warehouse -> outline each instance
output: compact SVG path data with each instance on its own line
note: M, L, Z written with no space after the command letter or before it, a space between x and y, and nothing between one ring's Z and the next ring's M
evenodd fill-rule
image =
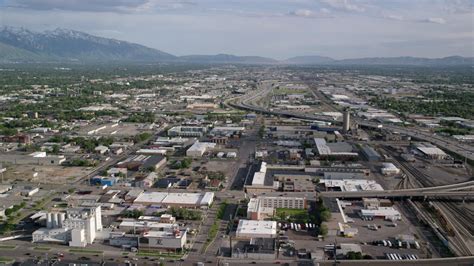
M206 142L202 142L196 141L186 152L186 156L193 157L200 157L209 149L211 149L215 147L217 145L214 143Z
M175 137L179 136L180 137L200 137L205 136L203 135L207 133L207 127L189 126L177 126L168 130L168 136Z
M352 146L346 143L327 143L325 139L323 138L314 138L314 141L318 155L321 157L336 157L349 158L358 157L358 153L352 152Z
M212 204L214 197L214 192L196 193L178 193L156 192L144 192L139 195L134 201L135 204L138 204L150 206L150 205L166 207L172 207L195 208L208 208Z
M380 154L371 147L367 146L363 146L361 150L362 155L369 161L371 162L380 161L381 159L381 158Z
M240 220L237 228L236 235L237 238L275 238L277 235L277 221L267 221L245 220Z
M245 129L244 127L215 127L211 130L210 134L213 136L226 136L241 135L242 133Z
M382 174L387 176L390 175L395 175L400 173L400 169L396 167L393 163L383 163L382 165L381 172Z
M415 147L417 151L422 153L424 156L428 158L437 160L446 159L448 156L444 151L433 145L429 143L419 143L415 145Z

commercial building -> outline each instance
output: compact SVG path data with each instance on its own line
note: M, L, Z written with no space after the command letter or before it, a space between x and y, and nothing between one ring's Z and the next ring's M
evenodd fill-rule
M396 221L397 220L401 220L401 215L399 211L392 207L379 207L377 208L365 209L361 209L360 212L362 218L371 219L378 218L382 218L386 220Z
M156 192L144 192L137 196L133 203L149 206L152 205L154 206L169 207L198 208L208 208L212 204L214 197L214 192L196 193L178 193Z
M335 180L321 179L319 183L321 185L327 190L332 191L380 191L384 190L382 186L373 180L357 179L349 179Z
M247 218L251 220L263 220L271 217L274 215L275 209L279 208L296 209L307 209L307 203L306 198L300 197L276 197L264 196L260 196L257 198L251 198L248 204L247 213Z
M144 221L140 221L132 219L125 219L119 224L118 229L121 231L128 233L139 233L145 231L173 231L176 227L177 229L177 225L172 223L164 223L157 221L147 221L149 220Z
M196 141L186 152L186 156L193 157L200 157L209 149L211 149L215 147L217 143L203 142Z
M314 192L315 190L315 184L313 184L312 180L312 176L308 175L283 174L275 174L274 179L278 181L278 183L284 191L289 192Z
M139 236L138 247L141 250L160 250L171 251L175 252L180 251L185 247L187 239L187 234L186 230L176 229L172 231L150 231L144 232Z
M248 238L246 239L255 238L275 238L277 235L277 221L269 221L247 220L240 220L237 228L236 235L237 238Z
M207 132L207 127L191 126L177 126L168 130L168 136L173 137L200 137L204 136Z
M252 238L250 239L239 240L234 243L233 242L232 258L237 259L244 259L267 260L274 260L276 256L277 245L276 244L276 239L272 238Z
M267 176L267 166L266 162L260 162L258 166L257 170L253 175L250 181L246 184L244 186L247 192L257 194L265 192L271 192L277 190L279 185L278 182L274 182L273 178L271 176Z

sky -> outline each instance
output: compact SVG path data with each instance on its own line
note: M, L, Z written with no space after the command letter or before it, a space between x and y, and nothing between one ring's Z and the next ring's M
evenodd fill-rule
M138 43L177 55L225 53L239 55L256 55L280 59L304 55L330 56L336 59L370 57L412 56L433 58L456 55L474 57L474 0L0 0L0 25L22 27L38 31L64 28L82 31L95 35Z

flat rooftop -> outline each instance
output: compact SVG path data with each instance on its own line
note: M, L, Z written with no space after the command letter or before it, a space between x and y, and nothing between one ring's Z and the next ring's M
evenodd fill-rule
M276 235L277 229L277 222L275 221L267 221L247 220L240 220L238 226L237 231L237 235L241 235L242 234L246 235L259 234L272 235Z

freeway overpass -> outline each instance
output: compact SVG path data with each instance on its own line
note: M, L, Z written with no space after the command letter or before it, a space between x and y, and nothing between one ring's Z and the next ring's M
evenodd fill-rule
M474 147L467 145L463 145L456 141L449 139L413 128L408 128L385 124L383 124L383 128L390 131L407 135L417 139L430 142L443 148L459 155L472 161L474 161ZM235 108L261 113L279 116L290 117L308 120L314 120L325 121L335 123L335 121L326 119L328 118L312 115L300 114L292 112L269 110L265 108L251 104L250 102L255 99L266 94L271 88L270 84L262 82L262 86L265 86L263 90L251 95L244 95L243 97L237 98L237 102L228 102L229 105ZM379 128L380 123L375 123L355 117L353 119L361 126L373 128Z
M448 197L452 198L456 197L462 199L474 199L474 191L433 191L411 190L385 190L383 191L348 191L326 192L321 192L320 195L324 197L333 198L363 198L367 197L372 198L394 198L417 197L424 197L428 198L439 197Z

